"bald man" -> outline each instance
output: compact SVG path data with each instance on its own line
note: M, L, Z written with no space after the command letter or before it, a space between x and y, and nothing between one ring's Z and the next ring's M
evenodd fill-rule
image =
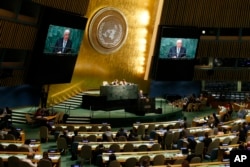
M186 48L182 46L182 40L180 39L176 41L176 46L171 47L169 51L168 56L170 58L181 58L186 57Z
M64 32L63 37L57 40L55 45L53 49L53 52L58 54L65 53L71 53L72 41L68 38L70 38L70 30L68 29L67 28Z

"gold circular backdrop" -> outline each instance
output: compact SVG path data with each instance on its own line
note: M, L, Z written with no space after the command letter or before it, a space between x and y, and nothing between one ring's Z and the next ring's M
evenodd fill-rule
M112 53L118 50L119 50L126 40L128 31L127 21L122 12L114 8L110 7L106 7L98 11L93 17L90 22L89 29L89 39L91 44L94 49L101 53L106 54Z

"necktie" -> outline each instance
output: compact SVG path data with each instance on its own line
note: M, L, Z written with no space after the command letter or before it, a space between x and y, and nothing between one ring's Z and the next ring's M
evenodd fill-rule
M65 41L63 41L63 45L62 52L64 52L65 48L67 42Z
M181 48L177 48L177 57L179 57L180 49Z

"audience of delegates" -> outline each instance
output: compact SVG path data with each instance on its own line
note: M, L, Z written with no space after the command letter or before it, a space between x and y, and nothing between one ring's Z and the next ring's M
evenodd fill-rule
M110 128L108 128L107 131L104 132L102 136L103 137L103 141L113 141L113 135Z

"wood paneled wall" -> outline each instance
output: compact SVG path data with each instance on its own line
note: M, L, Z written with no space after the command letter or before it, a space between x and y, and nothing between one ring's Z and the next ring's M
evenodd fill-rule
M31 0L34 2L42 5L59 9L71 12L76 13L80 15L85 16L86 14L89 2L89 0Z
M166 0L163 7L163 11L162 15L161 24L170 25L188 26L209 27L217 27L232 28L249 27L250 23L249 22L250 12L249 13L250 5L250 0L240 0L242 1L236 0Z
M250 70L242 68L233 69L227 68L223 69L214 69L208 70L196 69L194 75L194 80L202 80L225 81L250 81Z
M37 32L37 28L32 26L21 24L0 19L0 48L10 48L15 49L32 50Z
M230 58L249 58L250 54L250 41L219 41L213 40L215 41L204 40L200 40L199 46L197 52L197 56L198 58L203 57L211 57Z

